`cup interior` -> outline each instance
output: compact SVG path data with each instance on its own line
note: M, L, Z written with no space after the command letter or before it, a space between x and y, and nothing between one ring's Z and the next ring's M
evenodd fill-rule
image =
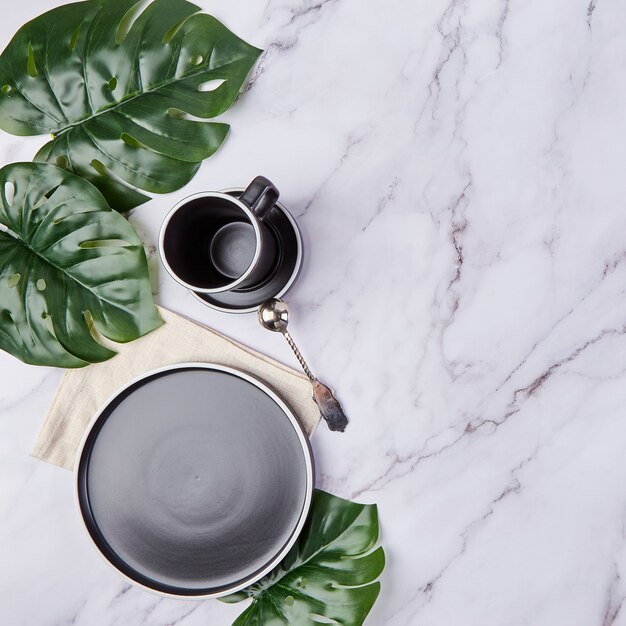
M215 234L210 245L210 255L212 263L221 274L235 280L243 275L253 260L256 247L256 234L252 225L247 222L232 221L221 227Z
M222 289L227 288L247 273L255 261L259 239L253 223L246 212L236 203L229 199L218 196L205 196L192 199L182 205L173 213L165 227L162 238L162 252L169 267L179 280L193 288L204 290Z

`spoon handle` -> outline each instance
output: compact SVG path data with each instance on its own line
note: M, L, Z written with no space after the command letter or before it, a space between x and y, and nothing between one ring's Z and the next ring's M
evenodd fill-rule
M309 379L312 382L316 380L315 376L312 373L303 357L300 352L293 339L287 330L283 330L282 333L284 336L295 355L302 367L306 375Z
M343 432L348 424L348 420L339 402L328 387L318 380L312 381L313 389L313 398L318 406L321 415L326 422L331 431L336 431Z
M331 390L314 376L300 352L289 332L285 329L282 333L301 365L306 375L312 383L313 394L313 398L319 409L321 416L327 423L330 430L343 432L347 426L348 420L339 402L333 394Z

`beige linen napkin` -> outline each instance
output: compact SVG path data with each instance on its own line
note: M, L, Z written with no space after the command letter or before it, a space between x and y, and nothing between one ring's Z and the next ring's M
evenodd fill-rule
M134 378L148 371L172 364L192 361L210 362L235 368L254 376L274 390L292 409L309 436L319 422L319 411L312 399L310 382L305 376L267 357L171 311L158 308L166 324L151 333L129 344L114 346L118 354L108 361L65 373L30 455L65 468L73 469L77 451L86 428L97 411L116 391Z

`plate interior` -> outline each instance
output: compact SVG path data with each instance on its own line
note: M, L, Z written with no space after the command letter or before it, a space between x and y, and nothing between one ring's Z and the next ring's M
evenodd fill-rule
M215 595L249 581L272 561L290 541L302 516L307 494L307 457L300 438L289 416L263 389L236 374L212 369L191 367L156 373L128 388L102 411L85 444L79 468L79 503L90 534L107 559L128 577L158 591L180 595Z

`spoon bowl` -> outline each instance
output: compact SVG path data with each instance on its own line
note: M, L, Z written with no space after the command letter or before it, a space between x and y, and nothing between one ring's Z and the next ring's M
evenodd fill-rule
M271 299L262 304L259 308L258 313L259 323L265 328L270 331L283 333L287 330L289 318L288 307L284 301L277 299Z

